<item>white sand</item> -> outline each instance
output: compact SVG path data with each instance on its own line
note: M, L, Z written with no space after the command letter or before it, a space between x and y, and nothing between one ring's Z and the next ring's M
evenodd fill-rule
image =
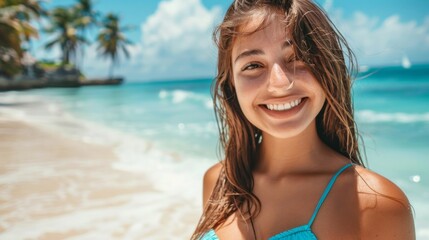
M200 213L200 208L194 201L188 202L175 193L159 193L142 173L121 171L112 167L117 158L113 150L114 146L86 143L75 138L70 138L24 122L10 119L3 115L0 119L0 239L125 239L189 239Z

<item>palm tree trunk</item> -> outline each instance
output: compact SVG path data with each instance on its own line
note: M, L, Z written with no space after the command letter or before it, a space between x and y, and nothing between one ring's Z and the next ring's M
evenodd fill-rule
M109 78L112 79L113 77L114 64L114 60L111 60L111 63L109 71Z
M67 65L69 62L69 54L68 50L65 50L63 54L63 60L62 64L64 65Z

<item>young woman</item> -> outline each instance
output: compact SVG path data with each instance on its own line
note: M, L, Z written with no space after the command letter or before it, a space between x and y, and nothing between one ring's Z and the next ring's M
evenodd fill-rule
M364 168L358 144L358 134L355 124L351 99L351 73L355 72L354 56L344 39L321 9L309 0L236 0L229 8L223 21L215 33L219 50L218 59L218 72L213 90L224 156L224 160L209 169L205 174L203 196L204 212L191 239L233 239L395 239L406 240L415 238L413 218L407 198L398 187L384 177Z

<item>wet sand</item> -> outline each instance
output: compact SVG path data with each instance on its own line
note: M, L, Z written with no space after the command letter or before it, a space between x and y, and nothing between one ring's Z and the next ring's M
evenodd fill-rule
M114 146L90 144L16 120L0 119L0 239L150 239L169 239L165 236L175 236L175 239L185 239L189 237L200 209L195 209L194 205L188 205L182 200L175 200L156 193L147 179L141 174L112 169L112 163L117 160L113 150Z

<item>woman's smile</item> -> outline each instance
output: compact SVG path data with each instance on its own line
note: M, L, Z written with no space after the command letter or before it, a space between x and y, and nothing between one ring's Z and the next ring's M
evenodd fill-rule
M284 111L289 110L297 106L302 102L303 98L298 98L300 99L293 100L289 102L283 103L277 104L279 103L267 104L265 105L267 109L277 111Z
M299 113L306 103L308 98L304 97L305 98L300 98L290 101L288 101L284 103L279 103L265 104L259 105L263 112L267 114L269 117L279 119L287 119L291 117L295 116Z

